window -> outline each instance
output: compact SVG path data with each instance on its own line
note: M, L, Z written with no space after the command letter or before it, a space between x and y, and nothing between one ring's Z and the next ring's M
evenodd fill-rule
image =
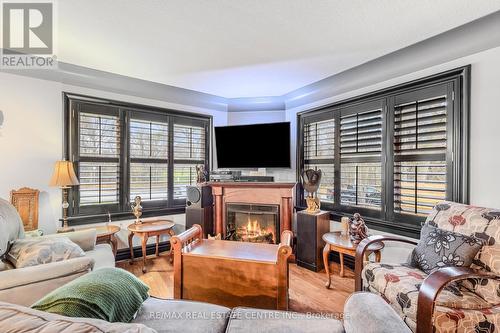
M332 117L333 112L327 112L315 117L311 117L303 124L304 132L304 161L305 169L321 169L322 173L322 179L320 187L318 191L318 196L322 202L334 203L334 168L333 164L334 158L335 119L327 119Z
M389 231L415 236L421 223L435 204L443 199L467 203L468 197L467 168L468 108L468 92L469 66L332 105L325 108L299 114L298 172L310 168L323 170L323 179L318 195L322 202L322 208L341 216L359 212L365 217L368 223Z
M362 208L381 211L382 186L381 182L382 130L383 119L382 115L384 106L382 101L375 101L340 109L340 137L339 141L340 149L340 203L347 210L354 206L358 210ZM369 214L379 217L380 214L366 211L364 215Z
M66 141L65 150L68 158L72 159L81 185L70 189L70 214L71 218L85 220L85 216L94 215L93 222L100 218L104 219L108 211L117 216L127 216L130 212L130 204L136 196L141 196L143 202L144 216L164 214L184 208L186 187L196 182L196 166L202 164L209 169L209 132L211 120L209 117L182 113L173 111L70 95L66 95Z

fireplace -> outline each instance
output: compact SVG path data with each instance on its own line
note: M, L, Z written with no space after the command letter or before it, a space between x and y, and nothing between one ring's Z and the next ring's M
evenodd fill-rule
M280 231L279 206L277 205L251 204L239 203L228 203L226 206L226 239L236 241L277 244L279 240Z

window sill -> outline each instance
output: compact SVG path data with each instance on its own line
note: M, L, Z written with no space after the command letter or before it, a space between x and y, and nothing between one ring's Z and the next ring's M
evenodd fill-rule
M108 214L98 214L94 215L85 215L68 217L68 222L69 226L76 226L96 223L107 222L108 220ZM160 209L148 210L143 211L141 218L153 217L169 215L181 214L185 214L185 206L180 207L164 208ZM113 221L130 220L135 219L134 215L130 212L121 212L117 213L111 213L111 220ZM62 226L62 219L60 219L61 223Z

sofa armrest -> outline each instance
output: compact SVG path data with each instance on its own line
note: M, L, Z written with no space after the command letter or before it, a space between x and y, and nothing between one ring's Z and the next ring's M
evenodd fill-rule
M374 243L385 241L390 241L406 243L414 245L418 244L416 241L396 236L388 235L376 235L365 238L358 245L356 249L355 264L355 291L362 291L362 273L364 265L364 255L370 245Z
M344 305L344 328L346 333L358 333L356 332L371 333L381 332L388 333L411 333L411 331L402 319L388 303L381 297L375 294L366 292L355 292L349 296Z
M16 269L7 270L0 273L0 291L24 286L43 281L51 280L76 274L91 271L94 265L94 261L92 258L84 257L80 257L62 261L39 265Z
M70 239L74 243L78 245L85 252L94 250L96 243L97 237L97 233L96 229L87 229L83 230L79 230L68 232L53 234L46 235L41 237L46 239L59 238L64 237Z
M419 290L418 298L417 319L417 333L433 332L433 315L436 299L443 288L447 285L452 282L469 278L481 278L494 279L500 281L500 276L493 273L481 271L465 267L447 267L435 271L429 275L423 282Z

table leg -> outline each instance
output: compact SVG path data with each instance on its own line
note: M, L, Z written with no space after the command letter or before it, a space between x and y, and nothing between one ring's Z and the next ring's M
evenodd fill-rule
M173 262L173 247L171 241L171 239L174 235L175 237L175 232L171 229L169 229L168 233L170 237L169 241L170 243L169 252L168 254L170 258L169 260L172 265Z
M156 238L156 250L155 254L157 258L159 255L159 249L160 235L157 235Z
M128 238L128 242L130 251L130 264L132 264L133 263L134 257L133 245L132 241L134 234L133 232L129 232Z
M146 248L148 238L147 234L143 234L142 241L142 249L143 263L142 272L145 273L146 271L146 257L147 253Z
M375 259L377 263L380 263L381 259L381 251L376 251L375 254Z
M340 265L340 277L344 277L344 254L340 252L339 251Z
M110 241L112 248L114 256L116 257L117 251L117 249L118 243L116 238L115 235L111 235L110 237Z
M323 250L323 258L325 270L327 277L327 282L325 283L325 287L328 288L330 287L331 282L331 278L329 268L329 262L328 258L329 256L330 248L329 244L326 244Z

